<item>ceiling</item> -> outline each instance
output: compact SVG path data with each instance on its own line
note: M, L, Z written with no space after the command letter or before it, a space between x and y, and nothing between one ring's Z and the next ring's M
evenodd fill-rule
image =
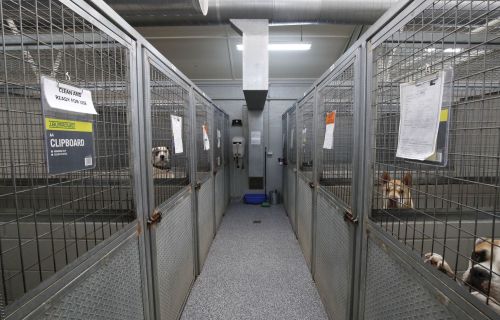
M201 80L237 80L242 78L242 53L236 50L236 45L241 43L241 37L228 25L206 25L204 26L184 26L138 27L138 31L187 76L194 81ZM321 24L320 25L286 26L270 26L270 43L296 43L301 41L312 44L311 50L298 52L269 52L270 80L316 79L321 76L336 60L344 51L356 26L345 25Z

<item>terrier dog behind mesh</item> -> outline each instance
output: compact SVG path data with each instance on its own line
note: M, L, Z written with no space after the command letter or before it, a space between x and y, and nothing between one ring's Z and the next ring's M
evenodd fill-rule
M152 161L153 167L162 170L170 171L171 167L170 160L170 147L160 146L158 147L154 147L152 150Z
M388 172L383 172L381 179L382 192L383 200L383 209L413 208L414 208L414 205L411 193L412 176L409 172L405 174L402 180L398 179L393 179Z
M153 175L154 179L170 179L175 178L175 172L172 171L171 161L171 157L170 148L162 146L152 148L152 164L154 168Z
M500 240L484 239L480 238L476 240L474 249L469 260L469 266L462 276L463 283L472 290L472 294L485 303L489 295L489 305L498 313L500 313ZM455 279L455 273L441 255L432 252L424 255L425 262L430 264L450 277Z

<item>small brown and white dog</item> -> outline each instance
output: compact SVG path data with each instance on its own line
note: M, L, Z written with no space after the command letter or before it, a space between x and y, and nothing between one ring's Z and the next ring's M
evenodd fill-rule
M171 167L170 158L170 148L168 147L160 146L152 149L152 166L158 169L170 171Z
M413 208L414 208L414 205L411 193L412 176L409 172L405 174L402 180L398 179L393 179L388 172L384 172L381 177L381 185L383 200L383 209Z
M490 295L489 304L497 313L500 313L500 240L482 239L477 239L474 250L471 255L468 268L464 273L462 277L463 283L472 289L472 294L482 301L486 302L486 295ZM424 255L424 262L430 264L454 279L455 274L443 257L436 253L428 253Z

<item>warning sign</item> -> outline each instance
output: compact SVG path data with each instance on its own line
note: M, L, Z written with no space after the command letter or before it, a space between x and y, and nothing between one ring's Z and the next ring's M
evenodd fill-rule
M46 145L48 165L48 170L49 174L59 174L95 168L94 153L93 122L60 119L45 117Z

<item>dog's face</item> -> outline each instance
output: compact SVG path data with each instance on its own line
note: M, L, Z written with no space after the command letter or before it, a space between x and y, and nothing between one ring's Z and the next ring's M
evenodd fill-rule
M492 298L499 302L500 298L500 240L493 241L490 239L477 239L474 250L471 256L471 260L469 263L469 267L463 275L463 281L468 285L474 289L485 294L489 294Z
M406 173L402 180L396 179L391 178L388 172L384 172L381 178L382 191L384 204L383 203L383 208L387 209L394 208L392 209L401 208L413 208L413 201L411 195L412 174Z
M156 147L152 149L152 163L154 167L160 169L165 170L169 170L171 169L170 160L170 151L169 147L165 147L161 146L162 147Z

